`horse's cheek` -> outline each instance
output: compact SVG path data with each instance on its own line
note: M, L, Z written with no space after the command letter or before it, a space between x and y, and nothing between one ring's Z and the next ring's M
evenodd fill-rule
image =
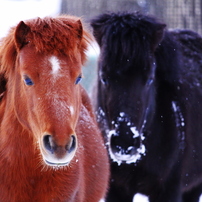
M13 99L12 99L14 103L13 102L14 106L14 110L19 121L24 125L26 125L25 121L27 117L28 113L27 115L27 103L25 98L24 100L24 94L18 86L20 85L16 84L15 85L16 91L14 91L18 93L13 93Z
M30 125L30 123L36 123L37 119L35 115L35 113L37 109L37 103L30 94L34 94L32 93L34 92L26 90L26 87L25 89L16 91L17 92L22 92L15 95L15 109L17 117L19 121L22 125L25 128L32 131L34 129L32 129L34 125ZM29 96L29 101L28 99Z
M73 103L71 106L73 110L70 110L70 112L72 119L74 119L75 126L75 128L79 117L79 116L81 108L81 102L80 89L76 89L76 91L72 94L75 94L71 97L74 98L72 102Z

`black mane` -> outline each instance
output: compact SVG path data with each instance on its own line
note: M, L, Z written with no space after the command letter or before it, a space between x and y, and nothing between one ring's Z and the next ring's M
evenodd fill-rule
M179 46L178 42L176 42L171 32L165 31L164 37L162 41L159 43L155 52L156 61L157 65L156 73L156 77L159 81L168 83L171 85L176 85L176 83L180 82L181 73L182 69L180 57L181 57L181 54L179 50Z
M91 21L91 24L94 29L94 35L99 45L104 48L105 51L102 53L102 57L106 59L100 59L103 61L107 61L107 64L102 66L108 66L111 71L115 72L115 70L121 73L129 71L130 73L133 72L138 71L137 67L141 67L141 71L147 69L148 63L149 58L154 56L155 53L157 60L157 76L161 79L159 80L164 80L170 83L174 81L178 80L178 75L179 69L180 64L177 64L178 58L177 50L178 46L173 39L172 34L164 30L165 24L160 23L156 18L149 16L143 15L137 12L135 13L130 13L124 12L122 13L109 13L101 15ZM167 65L161 65L162 62Z

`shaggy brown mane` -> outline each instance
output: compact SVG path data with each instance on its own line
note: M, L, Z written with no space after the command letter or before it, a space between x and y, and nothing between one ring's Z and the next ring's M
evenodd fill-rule
M91 39L91 37L82 27L80 19L76 17L70 16L62 16L55 18L47 17L42 19L38 18L30 20L25 21L25 25L29 26L30 30L26 37L28 45L33 45L37 52L41 53L59 55L64 55L73 58L76 52L74 51L79 51L81 55L81 59L83 64L85 62L86 58L85 50L87 49L87 46ZM12 28L7 36L3 38L0 44L1 45L0 50L0 60L1 66L0 73L7 73L9 69L14 67L18 50L18 48L15 39L15 33L17 26Z

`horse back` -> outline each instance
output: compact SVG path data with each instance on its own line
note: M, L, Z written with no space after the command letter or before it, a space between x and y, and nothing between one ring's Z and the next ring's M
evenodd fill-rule
M202 141L202 125L199 123L202 118L202 114L200 113L202 109L201 105L202 95L201 84L202 86L202 48L202 37L198 34L190 30L173 30L169 32L172 36L174 41L176 42L179 54L179 65L180 63L179 79L178 83L175 83L176 103L175 101L176 106L173 109L179 142L179 148L182 153L182 180L184 189L187 190L191 187L195 187L202 182L202 172L200 168L202 167L202 155L200 142Z
M173 35L175 41L179 42L178 43L179 50L181 53L182 77L181 77L185 79L189 78L189 82L195 86L199 86L202 85L202 62L201 64L202 58L202 48L201 50L202 44L202 37L197 33L190 30L173 30L169 32Z

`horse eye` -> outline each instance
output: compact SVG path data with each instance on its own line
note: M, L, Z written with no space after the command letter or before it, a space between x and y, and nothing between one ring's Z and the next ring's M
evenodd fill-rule
M151 85L153 82L154 81L153 78L150 78L148 79L146 84L149 85Z
M102 84L107 85L108 83L107 79L103 77L102 79L101 77L101 80Z
M108 82L109 78L109 77L105 75L106 74L101 71L99 71L99 79L103 85L108 85L109 81Z
M81 81L82 77L83 76L79 75L76 80L75 83L76 84L77 84Z
M27 76L25 74L24 79L24 83L29 86L33 85L34 84L32 80Z

